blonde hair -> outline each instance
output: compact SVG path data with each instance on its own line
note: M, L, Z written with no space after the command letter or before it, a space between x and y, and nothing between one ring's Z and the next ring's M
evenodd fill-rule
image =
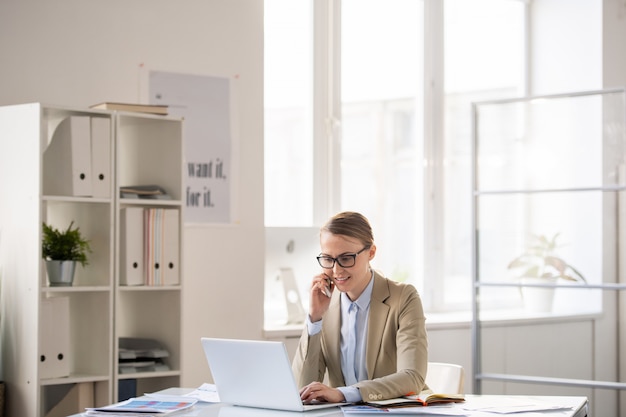
M365 216L357 212L345 211L337 214L332 217L322 226L321 231L326 231L335 235L341 235L358 239L360 241L366 246L372 246L374 243L374 239L372 229L369 222Z

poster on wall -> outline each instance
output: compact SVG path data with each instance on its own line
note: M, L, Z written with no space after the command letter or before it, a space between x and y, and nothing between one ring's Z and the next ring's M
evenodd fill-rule
M231 87L229 78L151 71L149 79L150 104L168 105L169 115L184 118L183 136L184 144L185 171L184 175L185 181L183 198L185 206L184 215L184 223L231 223L232 140L231 117Z

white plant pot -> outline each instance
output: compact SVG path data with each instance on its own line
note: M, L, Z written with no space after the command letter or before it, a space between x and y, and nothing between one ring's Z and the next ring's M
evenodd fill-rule
M529 287L521 287L521 291L525 310L538 313L541 312L551 312L553 307L555 288ZM520 281L523 284L555 284L558 278L521 278Z
M73 282L76 265L76 261L45 260L49 285L53 287L62 286L72 286Z

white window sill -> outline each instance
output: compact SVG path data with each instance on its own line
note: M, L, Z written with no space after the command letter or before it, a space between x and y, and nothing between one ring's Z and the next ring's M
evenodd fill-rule
M529 312L523 309L495 309L482 312L482 326L497 327L505 325L522 325L539 323L579 321L597 319L601 313L600 311L592 312L571 313ZM470 329L472 324L472 311L459 311L455 312L426 312L426 330L461 329ZM264 333L265 338L288 338L299 337L302 332L304 324L284 324L280 322L265 322Z

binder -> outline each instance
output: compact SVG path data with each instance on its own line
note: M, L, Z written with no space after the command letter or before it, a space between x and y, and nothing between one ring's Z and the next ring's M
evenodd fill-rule
M121 230L120 249L120 268L121 272L120 277L120 285L135 286L144 284L144 246L143 223L144 209L140 207L126 207L121 210L120 232Z
M93 186L91 176L91 161L92 157L91 146L91 125L89 116L70 116L61 121L54 132L50 143L44 152L44 165L43 186L44 194L50 195L73 196L91 196L93 192Z
M68 297L55 297L42 300L41 305L41 326L40 330L41 334L41 340L39 362L39 376L43 379L66 377L70 374L70 354L69 350L70 344L70 310Z
M175 209L165 209L163 223L163 269L163 285L179 285L180 263L179 248L179 210Z
M137 397L137 379L118 379L118 402L127 400L128 399Z
M151 208L146 208L144 212L144 262L146 274L146 284L155 286L170 285L178 285L180 280L179 276L180 272L179 231L179 210L175 209Z
M161 266L160 245L160 222L159 220L162 209L154 208L145 208L144 213L144 265L146 277L146 284L152 286L160 284L160 270Z
M93 197L109 198L111 191L111 122L109 118L97 117L91 117L91 173L93 192Z

